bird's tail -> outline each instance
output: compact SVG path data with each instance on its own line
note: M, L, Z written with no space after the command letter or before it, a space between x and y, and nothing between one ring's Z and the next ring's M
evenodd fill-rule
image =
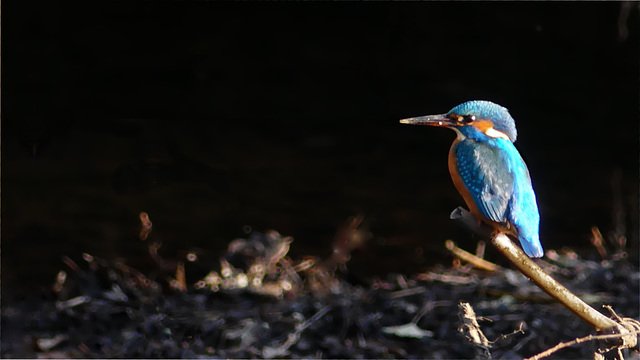
M518 237L521 245L524 251L529 257L534 258L539 258L543 256L544 252L540 242L538 232L521 231L525 229L523 229L518 227Z

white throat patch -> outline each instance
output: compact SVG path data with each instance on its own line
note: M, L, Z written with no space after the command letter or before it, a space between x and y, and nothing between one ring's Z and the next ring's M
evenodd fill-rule
M466 139L465 135L460 132L459 130L454 127L451 128L456 132L458 141L462 141Z

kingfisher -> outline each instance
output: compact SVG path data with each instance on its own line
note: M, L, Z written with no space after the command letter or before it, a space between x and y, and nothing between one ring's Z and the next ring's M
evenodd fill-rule
M539 213L528 169L522 157L514 145L517 133L514 120L506 108L489 101L474 100L462 103L444 114L415 117L399 120L404 124L426 125L450 128L458 134L450 149L448 160L449 171L455 186L469 208L471 214L479 221L488 224L495 230L517 238L528 257L538 258L543 256L543 250L539 238Z

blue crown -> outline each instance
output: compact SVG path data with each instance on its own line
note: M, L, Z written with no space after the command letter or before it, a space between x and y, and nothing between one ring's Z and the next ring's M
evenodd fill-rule
M517 137L517 132L514 119L511 116L506 108L489 101L477 100L465 102L452 108L447 114L448 115L454 114L459 115L472 115L476 116L477 120L488 120L493 122L495 130L505 133L509 137L512 142L515 142Z

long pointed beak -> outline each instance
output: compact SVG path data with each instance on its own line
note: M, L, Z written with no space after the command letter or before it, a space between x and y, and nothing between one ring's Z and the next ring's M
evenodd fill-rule
M440 126L451 126L452 124L451 120L444 114L437 115L431 115L409 118L400 120L400 123L405 124L421 125Z

